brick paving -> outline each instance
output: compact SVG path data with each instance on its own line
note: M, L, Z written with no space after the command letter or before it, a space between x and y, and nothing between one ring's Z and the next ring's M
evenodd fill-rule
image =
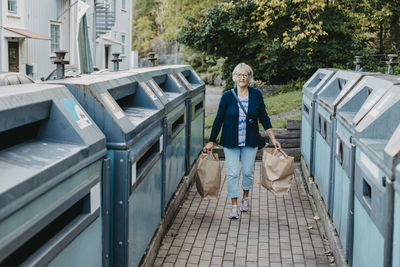
M278 197L261 186L260 182L261 168L260 162L256 162L253 190L250 191L251 201L251 212L241 213L239 220L230 220L228 216L231 208L230 200L227 196L227 189L225 178L225 170L223 166L221 194L218 200L202 200L196 190L195 184L191 187L179 209L176 216L163 240L153 266L268 266L272 267L301 266L309 267L316 266L329 266L333 258L326 255L330 250L322 226L313 210L313 203L306 193L302 183L301 171L299 165L295 165L295 178L289 194ZM222 160L221 165L225 165Z

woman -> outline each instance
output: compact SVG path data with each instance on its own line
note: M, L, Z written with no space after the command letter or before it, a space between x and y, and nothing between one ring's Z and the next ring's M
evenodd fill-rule
M271 141L277 149L281 148L280 143L275 139L270 120L266 112L262 94L258 89L249 86L253 76L253 72L250 66L240 62L235 68L232 74L232 78L236 85L233 89L249 117L253 119L256 123L250 125L232 90L226 91L223 95L220 101L217 115L214 121L209 141L202 150L208 153L212 152L214 144L223 124L220 143L224 148L228 189L228 197L230 197L232 202L232 206L230 214L230 219L238 219L239 215L237 205L237 199L240 195L238 188L240 169L240 160L242 164L242 183L243 195L241 209L242 213L250 210L249 190L252 188L254 172L255 159L257 151L256 134L259 131L258 126L258 119L268 134Z

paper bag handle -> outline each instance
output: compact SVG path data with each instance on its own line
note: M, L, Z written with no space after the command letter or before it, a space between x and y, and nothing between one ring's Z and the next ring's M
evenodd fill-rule
M279 149L275 148L274 151L273 156L276 156L276 154L279 150L286 159L288 156L282 149Z

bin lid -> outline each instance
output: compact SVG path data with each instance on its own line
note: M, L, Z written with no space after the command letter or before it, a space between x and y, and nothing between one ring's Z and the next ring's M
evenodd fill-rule
M106 147L105 136L65 86L35 83L2 87L0 91L0 136L2 140L0 147L0 167L1 171L0 186L0 220L18 208L81 169L98 160L106 154Z
M303 94L307 95L310 98L314 100L316 99L318 93L323 87L333 76L338 70L339 69L329 68L320 68L311 76L303 86Z
M337 116L344 124L349 125L356 125L365 115L379 100L385 93L388 89L396 83L400 83L400 77L389 75L382 75L376 76L366 76L361 79L357 84L343 99L337 106Z
M165 112L168 112L184 101L188 97L188 93L182 83L176 76L172 69L167 66L160 67L150 67L133 69L126 71L132 73L137 73L150 87L164 105L165 107Z
M393 140L395 142L397 134L395 134L400 122L400 86L395 85L390 88L370 110L365 116L355 127L355 137L358 143L362 145L372 152L371 158L379 157L377 158L382 161L384 160L384 150L387 150L389 145L389 140ZM400 144L390 143L391 150L397 150ZM391 170L394 163L387 164L387 161L384 166ZM394 134L396 135L391 139Z
M81 77L50 81L53 83L61 83L66 85L67 87L87 111L106 136L108 148L125 149L131 146L135 136L139 136L160 122L164 117L164 107L160 100L147 84L136 73L118 72L108 72L100 74L82 75Z
M347 70L338 70L334 75L320 91L317 97L318 104L322 106L329 111L334 115L336 115L336 107L343 99L354 87L364 76L371 75L378 75L375 73L359 72Z
M205 91L205 83L190 65L169 65L168 67L172 69L176 74L178 78L182 81L191 98L200 93Z

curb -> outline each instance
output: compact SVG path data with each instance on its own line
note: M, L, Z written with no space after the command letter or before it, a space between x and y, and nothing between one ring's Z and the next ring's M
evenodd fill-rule
M344 251L340 242L340 240L328 211L318 189L317 185L314 182L313 178L310 173L302 156L300 161L301 165L301 169L303 174L304 184L308 193L314 200L315 205L318 213L321 219L322 224L325 232L327 236L330 247L335 258L335 266L342 267L348 267L347 260L346 262Z
M169 229L170 225L173 221L181 203L182 203L184 198L194 181L195 176L196 172L197 160L196 160L191 169L188 175L184 176L181 181L174 195L168 204L163 217L159 225L157 230L154 235L152 240L149 245L139 265L139 266L144 267L152 267L155 260L163 238Z

